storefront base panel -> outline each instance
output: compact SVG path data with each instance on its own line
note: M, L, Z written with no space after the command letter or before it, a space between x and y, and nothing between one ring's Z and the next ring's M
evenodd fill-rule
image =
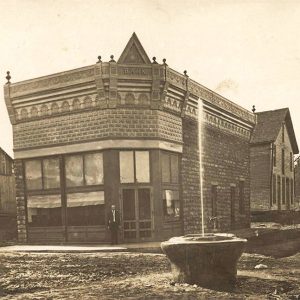
M65 231L63 226L59 226L55 227L36 227L28 228L27 232L28 236L28 242L31 243L51 243L51 242L55 243L64 242L65 240Z
M67 228L68 236L68 242L84 242L82 243L91 242L103 242L107 241L106 232L105 226L70 226Z
M28 243L62 243L66 242L75 243L102 243L107 242L107 238L106 233L105 226L76 226L68 227L66 232L65 227L61 226L62 227L40 227L28 228Z

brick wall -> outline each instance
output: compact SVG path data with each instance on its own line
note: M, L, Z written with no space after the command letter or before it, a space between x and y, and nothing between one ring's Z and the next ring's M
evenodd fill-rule
M207 227L212 228L212 224L208 221L212 214L212 185L217 186L217 207L218 227L224 230L231 228L231 187L235 187L235 194L234 217L235 221L234 228L240 228L249 226L250 222L250 184L249 175L250 164L249 155L249 140L223 131L208 124L203 124L202 133L203 157L202 155L203 169L203 192L205 211L205 223ZM240 213L239 202L239 182L244 181L244 212Z
M265 145L251 146L250 154L251 166L250 172L251 174L251 211L261 211L270 209L270 189L271 161L270 154L271 156L270 144Z
M14 164L14 168L16 185L16 191L17 213L17 223L18 237L18 241L21 243L27 242L26 220L26 207L25 202L26 204L25 195L25 190L23 176L23 165L21 160L15 160Z
M42 120L34 120L14 125L14 149L22 149L62 144L105 139L106 138L148 138L153 139L158 138L176 142L182 142L181 123L181 118L163 111L146 109L111 109L88 111L49 118Z

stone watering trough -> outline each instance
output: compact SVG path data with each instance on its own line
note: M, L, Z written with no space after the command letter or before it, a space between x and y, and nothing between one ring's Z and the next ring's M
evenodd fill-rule
M161 248L170 261L173 275L175 282L181 283L196 284L205 287L219 289L230 289L235 285L237 272L237 263L245 247L246 239L238 238L232 234L207 234L203 236L198 234L171 238L167 241L161 243Z

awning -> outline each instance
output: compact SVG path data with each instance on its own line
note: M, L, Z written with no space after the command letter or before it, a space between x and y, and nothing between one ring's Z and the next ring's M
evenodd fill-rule
M59 195L39 195L37 196L30 196L27 200L27 207L30 208L50 208L61 207L61 196Z
M76 193L68 194L67 197L67 207L76 207L85 206L96 205L100 205L104 204L104 191L99 191L95 192L81 193Z
M67 207L78 207L83 206L100 205L104 204L104 191L99 191L95 192L75 193L71 193L67 195ZM38 195L36 196L29 196L27 200L27 208L52 208L61 207L61 195Z

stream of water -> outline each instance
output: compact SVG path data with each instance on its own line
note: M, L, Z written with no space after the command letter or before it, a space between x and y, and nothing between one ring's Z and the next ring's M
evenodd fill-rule
M204 225L204 213L203 184L203 174L202 155L203 155L202 142L203 137L202 132L203 112L203 103L201 99L199 97L198 106L198 133L199 153L199 159L200 187L200 193L201 213L201 226L202 234L203 238L205 234Z

